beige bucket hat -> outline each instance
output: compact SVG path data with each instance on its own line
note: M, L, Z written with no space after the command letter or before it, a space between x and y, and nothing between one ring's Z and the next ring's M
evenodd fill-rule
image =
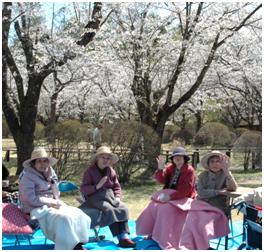
M55 158L51 157L50 158L47 154L44 148L42 147L35 147L35 148L32 153L31 156L31 158L23 162L23 166L25 167L29 167L30 166L30 162L36 159L45 158L49 160L49 165L52 166L56 164L58 160Z
M111 163L110 163L111 165L117 163L119 159L119 158L116 154L112 153L111 152L109 148L105 146L101 146L103 147L98 148L96 153L94 154L90 157L90 161L91 163L95 163L96 159L96 157L102 154L109 154L111 157Z
M218 151L212 151L212 152L205 154L201 159L201 163L202 167L208 170L209 170L208 159L212 156L217 156L221 157L222 156L226 156L226 155ZM231 165L231 161L229 157L228 156L228 160L227 158L229 164L229 168Z

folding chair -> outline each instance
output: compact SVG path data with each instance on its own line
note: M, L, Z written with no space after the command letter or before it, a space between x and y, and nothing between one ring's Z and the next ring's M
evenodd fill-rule
M20 235L27 235L29 243L31 246L30 236L28 236L34 234L34 232L28 223L17 205L10 203L2 203L2 235L14 235L16 239L15 245L18 243L19 246L20 244L19 240L17 236Z
M78 190L82 198L76 197L77 201L81 204L83 204L86 200L84 196L81 192L79 188L73 183L69 181L60 181L58 185L58 187L60 192L66 192ZM92 228L93 229L96 236L96 240L100 243L102 238L103 240L104 236L101 236L101 239L98 233L100 229L100 227L98 231L97 231L96 227Z
M38 221L39 220L33 220L31 219L29 214L23 212L23 206L21 201L20 200L20 194L18 194L18 199L17 204L18 208L26 221L28 223L32 229L34 233L41 228L40 227ZM45 236L45 239L44 244L46 245L47 242L47 238Z

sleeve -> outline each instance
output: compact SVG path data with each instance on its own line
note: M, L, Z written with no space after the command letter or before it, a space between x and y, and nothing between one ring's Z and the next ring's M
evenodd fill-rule
M236 182L231 172L231 177L230 179L226 178L226 186L227 190L233 191L237 190L237 186L238 187Z
M111 176L113 183L113 187L112 189L114 193L115 197L121 198L122 196L122 192L120 184L117 178L116 172L112 169L111 174L112 174Z
M155 178L158 183L165 185L167 185L169 181L170 177L170 173L171 171L170 166L167 166L166 169L161 171L162 170L157 169L155 173Z
M53 168L51 166L51 172L52 170L51 176L54 180L56 183L57 185L59 183L58 178Z
M204 173L202 173L198 175L198 179L197 190L198 198L203 199L214 197L215 195L214 189L207 189L207 182L208 180Z
M173 200L180 199L188 196L192 191L192 189L195 183L196 177L195 178L195 173L193 169L190 169L185 175L183 181L180 186L175 192L170 195L172 201Z
M21 199L23 199L22 205L23 203L23 202L33 207L40 207L44 205L50 206L53 204L51 203L56 203L57 201L51 197L44 196L40 195L37 195L35 189L35 184L36 182L32 179L29 178L24 175L23 178L20 183L19 192L21 195Z
M98 132L97 127L93 132L93 140L95 144L98 140Z
M82 180L82 184L81 185L80 190L82 194L88 196L94 194L96 192L95 185L96 185L93 180L93 176L89 170L87 169L86 169L83 176Z

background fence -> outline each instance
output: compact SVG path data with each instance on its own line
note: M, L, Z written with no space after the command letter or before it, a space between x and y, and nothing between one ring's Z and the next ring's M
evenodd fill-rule
M230 148L221 148L213 149L215 148L209 149L198 148L196 149L191 151L187 151L187 155L189 155L191 159L191 163L194 169L196 169L197 165L200 161L201 156L205 155L204 154L213 150L217 150L222 152L223 153L224 153L231 158L231 154L232 152ZM92 149L78 149L69 152L75 155L77 161L78 160L83 159L83 161L87 160L88 161L92 153ZM4 153L4 161L9 162L12 155L12 158L16 158L16 154L17 152L15 148L2 148L2 158ZM167 164L170 161L169 158L172 154L172 152L167 150L161 153L165 158ZM51 150L47 149L45 150L51 155L55 155L56 157L56 152L59 151L55 149ZM252 157L254 160L254 153L252 153ZM114 152L118 155L118 151ZM66 153L69 153L68 149Z

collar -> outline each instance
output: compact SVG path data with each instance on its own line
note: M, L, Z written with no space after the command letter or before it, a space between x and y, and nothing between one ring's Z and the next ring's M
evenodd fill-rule
M189 170L188 169L189 164L188 163L184 163L180 170L180 173L185 173ZM171 166L175 167L175 169L177 169L175 164L171 163Z
M45 179L43 175L34 168L30 166L30 167L27 168L26 173L29 172L34 174L44 179Z

